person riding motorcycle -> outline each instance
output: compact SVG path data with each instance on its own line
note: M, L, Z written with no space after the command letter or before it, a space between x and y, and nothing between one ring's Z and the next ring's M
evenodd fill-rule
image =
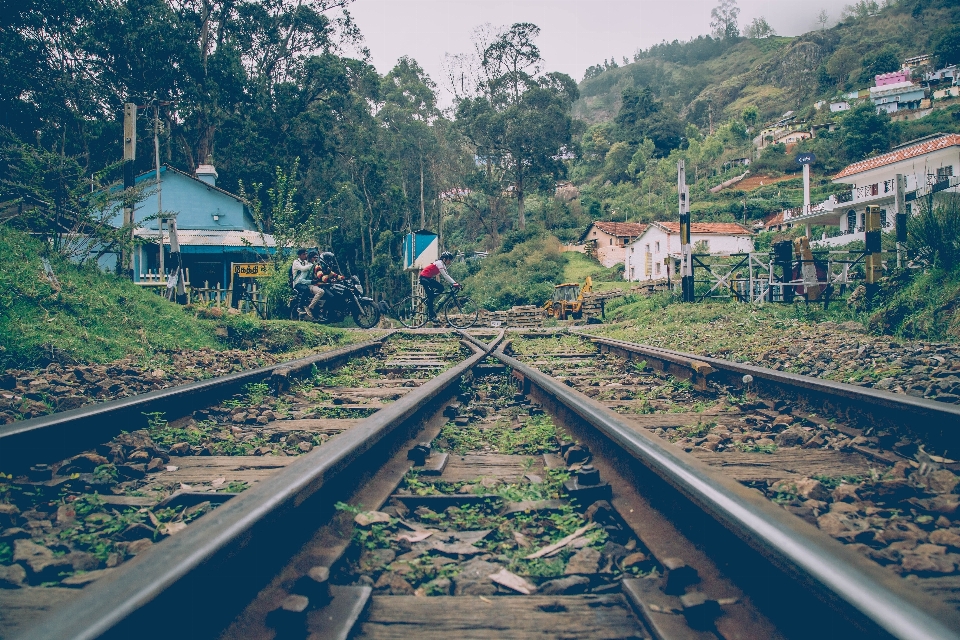
M323 307L326 302L323 298L328 295L326 286L345 279L342 275L337 272L335 267L336 261L334 254L331 252L324 252L318 256L313 267L313 276L311 289L315 294L310 304L306 310L307 316L314 320L313 310L316 306L318 311Z
M446 251L440 254L439 259L433 262L423 269L420 273L419 281L424 291L427 303L429 315L429 319L432 323L437 321L436 314L434 308L434 298L444 291L443 284L437 281L437 276L441 275L455 288L460 288L460 286L449 274L447 269L454 259L454 255L450 251Z
M298 249L297 256L292 263L290 273L290 283L292 288L298 296L305 298L312 292L312 277L314 266L310 260L306 249Z

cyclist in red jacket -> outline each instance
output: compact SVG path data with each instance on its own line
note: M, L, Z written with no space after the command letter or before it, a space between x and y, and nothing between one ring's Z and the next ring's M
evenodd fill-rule
M436 296L443 292L444 286L436 279L438 275L442 275L453 287L458 288L461 286L448 274L447 268L452 262L454 258L453 254L449 252L443 252L438 260L428 265L420 273L419 281L424 290L425 295L427 302L430 321L437 322L436 314L434 310L434 300Z

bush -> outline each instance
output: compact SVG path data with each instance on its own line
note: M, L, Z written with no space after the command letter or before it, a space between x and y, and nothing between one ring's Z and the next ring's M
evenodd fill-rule
M515 232L504 238L503 246L495 253L481 262L477 273L465 279L464 283L468 293L482 307L493 310L507 309L515 305L542 304L552 296L554 285L561 281L565 262L559 250L559 242L555 237L549 236L540 231L529 229L525 232Z
M960 212L960 197L954 194L941 194L931 210L925 199L918 202L920 210L918 214L910 217L908 221L908 246L913 256L937 268L950 272L960 264L960 227L957 223Z

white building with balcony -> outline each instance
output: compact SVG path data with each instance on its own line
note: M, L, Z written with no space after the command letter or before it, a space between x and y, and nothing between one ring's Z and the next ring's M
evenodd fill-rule
M821 225L837 227L839 231L836 237L827 238L827 244L838 245L864 238L864 213L868 205L878 205L881 210L881 221L886 230L893 230L896 211L896 175L901 174L906 178L906 192L938 185L952 192L958 192L957 178L960 174L960 134L935 134L899 146L887 153L849 165L834 177L833 183L850 185L850 191L835 195L820 204L785 210L779 223L788 227L799 225Z

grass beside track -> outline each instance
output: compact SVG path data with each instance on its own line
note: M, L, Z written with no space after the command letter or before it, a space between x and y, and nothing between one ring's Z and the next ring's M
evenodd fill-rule
M287 353L301 349L346 344L356 340L345 330L306 323L282 321L264 321L251 314L242 315L224 312L220 309L192 306L184 307L165 301L153 293L126 280L91 267L80 267L47 250L41 242L20 232L0 225L0 255L4 256L0 270L0 368L44 366L51 361L103 363L134 355L146 357L172 350L255 348L276 353ZM53 282L44 275L43 256L48 258L57 281Z

